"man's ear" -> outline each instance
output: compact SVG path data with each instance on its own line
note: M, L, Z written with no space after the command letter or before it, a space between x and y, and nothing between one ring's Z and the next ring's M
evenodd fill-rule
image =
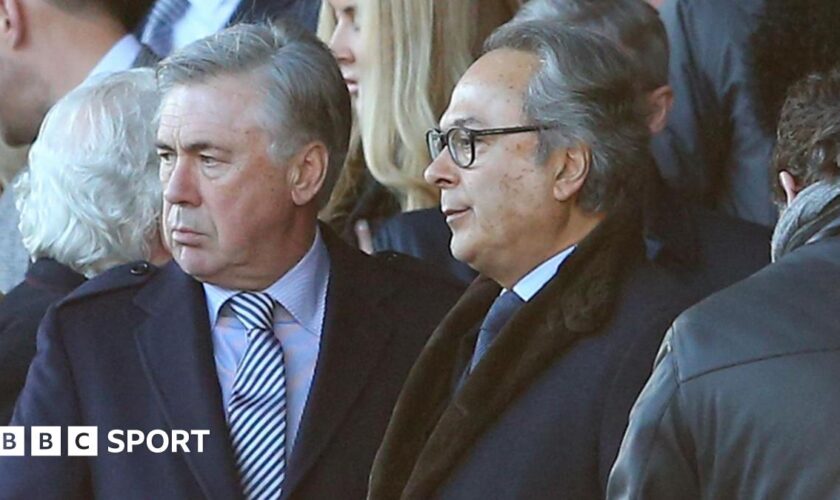
M790 206L800 189L797 185L796 179L788 172L783 170L779 172L779 182L785 194L787 206Z
M588 176L591 160L591 151L587 146L581 144L577 146L555 150L549 158L548 167L554 169L554 182L553 193L556 200L566 202L574 199L582 188Z
M648 125L652 135L659 133L664 129L667 123L667 118L670 110L673 104L674 97L672 89L669 85L663 85L650 92L647 97L649 107L651 111L648 120Z
M19 0L0 0L0 45L9 48L17 48L21 43L24 37L25 29L23 19L23 14Z
M324 183L328 171L329 155L326 147L323 143L316 141L306 145L293 157L288 169L289 175L288 180L293 202L299 206L305 205L316 198Z

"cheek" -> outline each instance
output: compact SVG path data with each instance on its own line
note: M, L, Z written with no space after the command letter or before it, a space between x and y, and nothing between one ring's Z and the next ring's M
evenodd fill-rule
M506 240L517 239L527 237L534 229L528 221L533 219L535 215L539 213L544 202L543 189L539 184L535 184L527 172L521 172L503 175L494 185L484 187L484 192L490 194L480 206L481 214L481 225L485 232L495 235L496 239Z

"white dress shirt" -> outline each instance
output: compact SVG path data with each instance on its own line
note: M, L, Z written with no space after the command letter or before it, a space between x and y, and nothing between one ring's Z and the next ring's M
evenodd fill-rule
M100 60L88 75L82 84L87 84L115 72L130 69L140 53L141 49L141 45L137 38L132 34L126 34L115 44L111 48Z
M184 46L192 42L217 32L225 27L234 13L240 2L239 0L189 0L190 5L185 13L173 26L173 50Z
M523 301L527 302L531 300L547 282L555 276L562 264L566 259L575 249L577 245L573 245L545 261L527 274L516 283L512 289ZM507 291L505 288L502 293Z
M292 323L284 322L275 314L274 334L283 347L286 378L287 429L286 450L290 456L312 384L319 351L324 319L326 295L329 278L330 265L328 252L318 231L314 242L304 257L288 272L264 291L289 312L294 319ZM204 283L204 289L208 308L216 368L226 415L237 368L248 346L247 332L225 301L240 291L227 289Z

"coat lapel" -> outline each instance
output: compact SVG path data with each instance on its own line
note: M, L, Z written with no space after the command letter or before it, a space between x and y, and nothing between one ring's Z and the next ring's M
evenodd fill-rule
M623 271L627 269L633 248L641 254L641 238L636 211L626 210L608 218L580 244L555 277L510 320L459 391L452 398L450 390L455 369L463 365L459 347L486 313L500 287L485 277L477 279L437 329L412 370L397 404L390 424L375 462L371 480L370 499L406 498L423 499L431 497L482 433L533 380L582 337L593 334L611 317Z
M331 267L327 296L324 329L312 387L302 418L301 425L290 460L288 472L284 485L284 498L289 498L336 432L370 377L392 333L392 326L383 321L385 314L373 314L381 300L390 293L391 285L378 278L380 274L371 269L371 260L345 245L330 231L322 226L322 233L330 255Z
M148 313L148 318L135 330L135 339L146 374L154 389L168 425L173 429L197 430L208 429L211 434L204 439L204 452L182 454L207 498L234 499L242 497L229 440L214 360L210 327L205 298L200 284L186 275L174 262L161 269L135 299L138 306Z

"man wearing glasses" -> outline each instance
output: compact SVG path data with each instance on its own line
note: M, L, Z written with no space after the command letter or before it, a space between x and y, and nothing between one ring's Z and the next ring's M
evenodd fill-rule
M647 258L642 234L639 200L653 167L648 148L649 132L634 83L636 75L625 55L602 37L554 23L524 22L501 27L487 42L487 52L462 76L439 126L426 135L433 162L426 171L426 179L441 189L441 205L452 234L452 255L482 273L433 334L406 382L373 467L369 499L602 498L633 402L649 374L658 345L671 320L687 305L684 286Z

